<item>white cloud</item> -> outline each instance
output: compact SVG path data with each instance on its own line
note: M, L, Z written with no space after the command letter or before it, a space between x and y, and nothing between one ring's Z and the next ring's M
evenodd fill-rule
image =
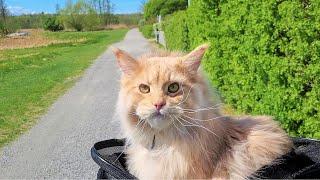
M16 15L31 14L36 14L36 12L19 6L8 6L8 10L9 10L11 14Z

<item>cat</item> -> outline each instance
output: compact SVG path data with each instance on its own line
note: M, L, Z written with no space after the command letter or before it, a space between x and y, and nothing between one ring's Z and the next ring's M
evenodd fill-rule
M252 175L260 168L268 164L273 163L275 159L290 151L292 144L291 140L273 119L267 116L227 116L220 113L219 105L212 101L212 95L206 79L199 69L203 57L209 46L205 43L186 55L171 53L158 53L146 55L136 59L126 52L117 48L112 48L122 74L117 106L117 110L128 145L126 149L128 171L140 179L188 179L192 178L233 179L245 179Z

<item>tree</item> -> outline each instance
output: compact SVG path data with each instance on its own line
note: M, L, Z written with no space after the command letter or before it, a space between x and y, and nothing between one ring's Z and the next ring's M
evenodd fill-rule
M108 25L117 22L117 20L115 16L112 13L114 9L115 5L109 0L92 0L91 2L92 6L99 14L100 19L103 24Z
M59 14L61 7L60 9L60 4L58 2L55 7L56 11L56 14Z
M0 0L0 35L2 36L7 34L15 30L14 28L8 28L8 20L9 12L7 8L4 0Z
M173 12L186 9L188 5L188 0L168 0L170 1L164 0L150 0L145 3L143 11L144 11L144 16L146 20L149 20L156 17L157 15L161 15L164 16L170 14L174 13Z
M139 9L142 13L144 11L144 7L146 3L146 0L141 0L140 3Z
M93 9L91 4L84 0L80 0L73 4L72 0L67 0L66 5L66 7L60 12L60 16L66 27L74 29L77 31L88 30L95 30L100 24L98 15L94 8Z
M4 23L5 24L7 17L9 13L9 12L7 8L4 0L0 0L0 21Z
M110 0L92 0L92 3L91 1L93 8L100 14L98 15L108 14L112 13L114 7L114 3L113 5Z

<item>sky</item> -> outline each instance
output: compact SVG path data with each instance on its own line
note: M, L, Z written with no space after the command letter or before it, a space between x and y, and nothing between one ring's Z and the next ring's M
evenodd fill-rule
M11 13L15 15L27 14L42 13L40 12L50 13L54 13L56 8L56 4L59 4L62 9L65 4L65 0L5 0L7 6ZM139 12L141 4L141 0L111 0L111 1L115 6L114 13L118 13L122 14L127 13L132 13Z

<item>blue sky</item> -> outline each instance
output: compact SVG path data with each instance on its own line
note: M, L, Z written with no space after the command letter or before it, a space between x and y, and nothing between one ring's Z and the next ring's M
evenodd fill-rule
M51 13L55 12L56 3L57 4L59 4L61 8L65 5L65 0L5 0L7 6L12 13L18 15L22 14L37 13L43 12L47 13ZM114 8L115 13L132 13L137 12L140 10L141 0L111 0L114 5L115 3L115 10Z

